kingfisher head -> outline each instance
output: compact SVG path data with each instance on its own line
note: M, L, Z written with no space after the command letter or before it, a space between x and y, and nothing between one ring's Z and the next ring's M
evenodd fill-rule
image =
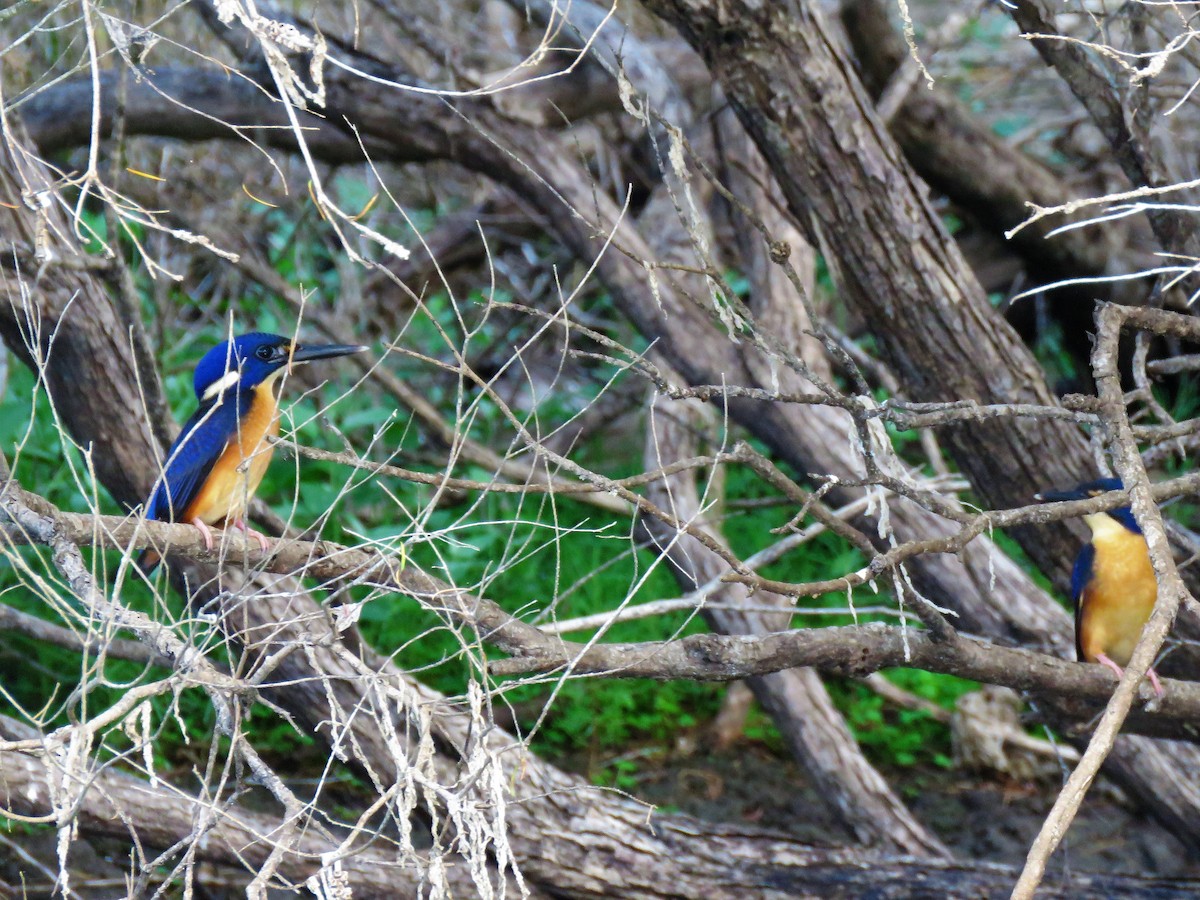
M201 404L212 402L228 391L242 392L252 390L278 376L285 368L319 359L331 358L359 352L368 348L361 345L303 345L283 336L267 333L250 333L217 345L207 352L197 365L194 375L194 390Z
M1100 479L1083 483L1069 490L1059 490L1042 492L1035 495L1036 500L1044 502L1079 500L1095 497L1113 491L1119 491L1125 489L1122 480L1114 477ZM1084 518L1094 532L1105 519L1112 519L1128 530L1141 535L1141 530L1129 506L1125 506L1085 516Z

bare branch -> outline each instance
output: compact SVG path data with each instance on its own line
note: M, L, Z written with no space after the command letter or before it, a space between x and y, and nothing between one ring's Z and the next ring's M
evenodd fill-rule
M1056 700L1065 714L1085 721L1111 693L1111 675L1101 667L1072 663L1030 651L1002 647L960 635L941 640L922 632L880 625L790 631L749 638L698 635L671 642L586 645L562 640L514 617L493 602L452 587L399 558L325 542L285 541L265 553L241 532L225 532L219 554L228 561L264 565L268 571L304 573L320 579L348 578L408 594L471 625L485 640L515 657L511 660L495 660L488 665L495 674L555 671L568 664L577 674L725 681L806 665L836 674L863 675L886 667L909 666L1006 686ZM105 546L123 549L154 545L184 557L213 558L191 526L56 513L63 538L89 544L97 534ZM1200 687L1189 682L1166 681L1167 695L1157 708L1148 708L1128 722L1133 731L1192 740L1191 721L1200 716ZM130 627L162 629L133 622Z

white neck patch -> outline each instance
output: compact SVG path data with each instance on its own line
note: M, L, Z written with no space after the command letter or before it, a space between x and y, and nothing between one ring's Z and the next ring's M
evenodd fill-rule
M236 386L240 379L240 370L234 369L225 373L221 378L214 382L205 390L201 396L201 402L207 401L216 397L228 389Z

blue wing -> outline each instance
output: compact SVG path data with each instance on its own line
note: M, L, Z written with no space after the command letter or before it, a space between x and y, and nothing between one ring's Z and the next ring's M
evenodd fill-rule
M160 479L147 505L146 518L162 521L180 521L232 436L237 433L237 415L238 403L226 401L214 406L210 404L202 405L187 422L168 453L164 476Z
M1084 614L1084 592L1092 577L1095 555L1095 547L1090 541L1082 549L1077 558L1073 569L1071 586L1074 605L1077 658L1083 661L1082 640L1082 626Z

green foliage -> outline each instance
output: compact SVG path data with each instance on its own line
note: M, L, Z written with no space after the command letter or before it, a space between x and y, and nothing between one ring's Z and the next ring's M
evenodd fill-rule
M856 680L828 678L826 682L831 698L867 756L875 765L885 768L949 768L952 764L950 731L948 727L925 711L896 708L868 686ZM921 698L931 701L949 710L960 696L976 688L976 684L953 677L916 670L897 669L883 673L888 680ZM759 707L754 706L744 731L746 739L763 744L777 754L787 754L787 748L773 722Z
M598 784L633 793L638 788L640 767L638 760L626 757L613 760L593 775L593 780Z
M949 729L925 711L896 708L866 685L855 681L830 682L830 692L856 739L873 762L886 767L934 766L948 769L951 765ZM886 677L898 686L950 710L960 696L978 688L977 684L953 677L917 670L897 669L886 672Z
M992 129L1000 138L1009 138L1029 128L1034 122L1034 118L1027 114L1016 114L999 118L992 124Z
M0 399L0 444L15 474L23 483L55 503L73 505L78 498L81 486L64 465L64 458L68 456L79 466L82 457L69 442L65 445L54 424L52 411L44 390L32 373L13 358L9 366L7 387Z
M1161 384L1155 386L1154 393L1158 402L1164 406L1175 421L1181 421L1194 418L1200 415L1200 385L1195 374L1189 373L1172 379L1173 390L1169 391Z
M1048 383L1052 384L1067 383L1074 383L1079 376L1079 371L1075 360L1064 342L1064 333L1061 325L1054 317L1046 317L1038 334L1038 339L1033 346L1035 356L1045 372Z

